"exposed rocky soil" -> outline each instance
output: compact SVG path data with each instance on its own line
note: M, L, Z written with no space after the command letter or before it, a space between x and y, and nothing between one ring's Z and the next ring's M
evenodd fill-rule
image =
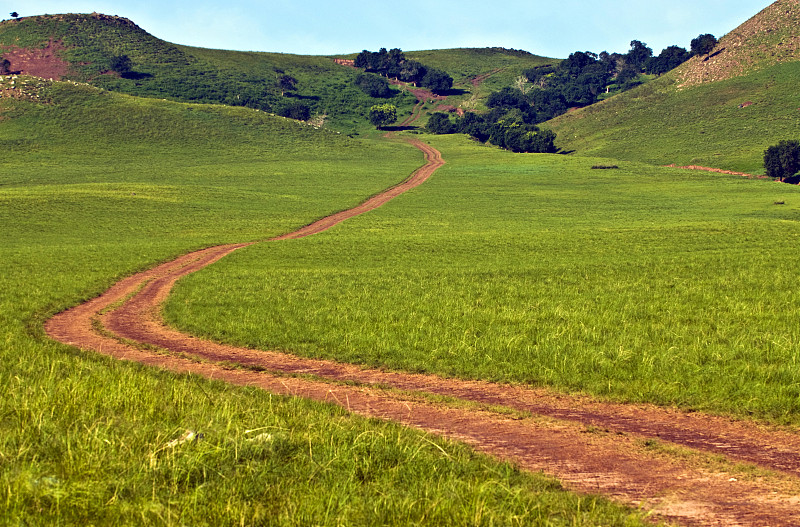
M11 73L16 74L33 76L53 80L60 80L69 73L70 67L69 63L59 56L59 52L65 48L61 41L51 41L43 48L0 47L0 53L4 59L10 62L9 69Z
M755 16L721 39L716 48L708 55L694 57L678 69L679 87L686 87L729 79L743 74L756 68L762 68L786 61L797 61L800 48L800 2L796 0L778 0Z

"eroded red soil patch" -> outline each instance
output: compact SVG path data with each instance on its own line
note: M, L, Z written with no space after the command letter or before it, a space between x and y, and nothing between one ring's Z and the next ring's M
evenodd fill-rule
M52 40L43 48L0 47L1 56L10 62L9 69L11 73L38 77L46 79L59 80L69 73L70 67L69 63L58 55L65 47L62 42Z
M515 462L527 470L541 470L559 477L567 486L581 492L602 493L688 525L800 525L797 490L800 486L800 435L792 431L747 422L650 406L605 403L586 397L559 394L548 390L369 369L329 361L306 359L281 353L233 347L198 339L164 326L159 316L159 307L179 278L200 269L247 244L214 247L193 253L121 281L98 298L55 316L44 325L48 334L59 341L116 357L183 372L192 372L241 385L258 386L271 391L329 401L360 414L392 420L469 443L479 450ZM764 479L709 468L680 456L669 456L648 451L646 440L654 439L753 463L780 473ZM442 162L438 151L423 143L415 142L429 161L406 182L354 209L272 241L315 234L344 219L371 209L426 179ZM430 403L408 393L442 395L479 405L475 408ZM534 414L532 418L513 417L480 409L487 405L497 405ZM129 340L155 345L171 352L159 355L128 344ZM322 380L289 377L285 374L310 374ZM104 310L133 294L131 298L109 313ZM237 363L247 369L225 368L225 363ZM329 381L355 381L343 386ZM101 334L95 330L97 323L105 329Z

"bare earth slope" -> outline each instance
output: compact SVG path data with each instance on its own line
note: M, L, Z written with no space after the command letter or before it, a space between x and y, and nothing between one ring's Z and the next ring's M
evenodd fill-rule
M714 50L707 56L697 56L678 68L679 87L684 87L719 81L743 75L757 68L762 68L786 61L797 61L800 48L800 36L794 29L800 26L800 2L796 0L778 0L722 38Z
M480 450L517 463L524 469L550 472L574 490L604 494L687 525L800 525L800 435L754 423L640 405L611 404L539 389L373 370L327 361L303 359L284 354L225 346L187 336L162 325L158 308L179 278L207 266L247 244L214 247L186 255L120 282L98 298L60 314L46 322L46 332L56 340L116 357L177 371L195 373L241 385L256 386L278 393L296 395L332 402L360 414L392 420L470 443ZM343 220L372 209L425 180L444 162L433 147L414 141L425 155L428 163L404 182L362 205L273 240L301 237L322 231ZM669 454L670 443L764 467L760 472L713 460L703 454ZM162 352L147 351L139 342L157 346ZM444 402L433 402L427 394L448 397ZM496 411L496 405L512 410Z

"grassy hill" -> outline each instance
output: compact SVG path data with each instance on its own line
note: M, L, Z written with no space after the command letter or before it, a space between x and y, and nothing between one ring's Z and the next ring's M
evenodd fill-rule
M299 102L310 107L313 116L326 116L330 127L349 133L370 128L365 117L369 106L382 100L370 98L353 85L353 80L359 72L335 64L332 58L200 49L175 45L154 37L128 19L97 14L66 14L41 16L6 21L0 24L0 46L4 46L6 53L17 48L36 49L50 47L65 62L64 78L88 83L109 90L147 97L162 98L185 102L216 103L254 108L277 113L286 105ZM279 75L291 75L299 81L297 91L283 96L277 85ZM114 57L125 55L131 60L131 71L122 75L112 71ZM406 93L392 100L400 110L409 114L416 99Z
M63 78L84 82L109 90L147 97L162 98L184 102L217 103L254 108L276 113L295 102L309 107L316 122L349 134L367 132L371 129L366 117L369 107L386 100L368 97L353 84L360 70L334 64L334 57L217 50L184 46L168 43L148 33L129 19L96 14L39 15L0 23L0 46L11 59L13 71L16 60L10 53L14 50L47 48L61 64ZM491 90L511 83L524 69L554 61L520 51L490 48L410 52L409 57L444 70L454 77L460 93L448 104L478 107ZM410 115L417 98L404 90L390 100L398 107L400 118ZM290 75L298 80L297 92L282 94L276 83L281 75ZM124 55L131 59L131 70L121 75L113 70L114 59ZM476 87L472 82L476 78L483 82Z
M558 147L584 155L597 155L658 164L693 164L763 174L762 159L765 148L783 139L796 138L800 127L800 95L795 88L800 69L800 6L795 0L779 0L722 38L710 56L695 57L677 69L646 85L591 106L554 119L546 125L558 133Z

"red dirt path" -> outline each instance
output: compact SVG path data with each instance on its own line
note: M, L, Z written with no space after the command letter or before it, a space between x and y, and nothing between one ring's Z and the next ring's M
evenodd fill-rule
M122 359L132 360L181 372L192 372L242 385L259 386L277 393L298 395L338 404L356 413L393 420L470 443L477 449L512 461L529 470L541 470L559 477L568 487L584 492L599 492L687 525L800 525L800 434L748 422L649 406L604 403L585 397L560 394L548 390L375 370L331 361L305 359L281 353L238 348L201 340L165 327L159 317L160 307L178 278L196 271L249 244L214 247L192 253L121 281L99 297L55 316L44 325L49 336L60 341ZM403 183L349 211L345 211L273 240L296 238L318 233L345 219L374 208L427 179L443 162L438 151L420 141L412 142L425 153L427 163ZM645 441L654 439L759 465L776 472L777 476L755 477L710 467L691 457L670 457L648 449ZM483 405L500 405L544 417L516 418L484 410L423 402L406 394L383 390L379 385L414 393L443 395ZM152 344L169 351L166 355L148 352L129 341ZM296 372L316 376L321 381L288 377ZM250 369L226 369L228 363L242 364ZM131 295L129 299L108 313L104 310ZM329 381L356 381L356 385L333 384Z
M695 165L679 166L675 164L671 164L669 165L665 165L665 167L672 168L677 168L690 170L694 170L705 171L730 175L736 175L751 178L767 179L767 176L760 176L747 173L733 171L709 167L699 166Z

